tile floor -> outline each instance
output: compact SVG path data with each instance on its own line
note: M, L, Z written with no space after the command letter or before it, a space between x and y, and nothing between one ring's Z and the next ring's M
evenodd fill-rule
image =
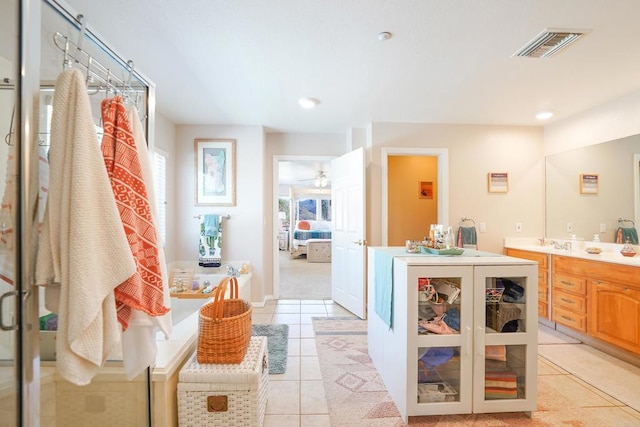
M254 307L253 324L284 323L289 325L289 342L286 374L269 376L269 390L264 427L330 427L330 421L316 349L311 317L334 316L353 316L350 312L329 300L279 300L269 302L263 307ZM545 377L542 379L567 396L573 396L585 411L599 411L612 415L609 419L623 422L619 425L640 425L640 408L633 409L636 398L623 402L611 396L617 392L606 393L598 388L598 384L578 378L579 372L569 372L552 363L541 355L538 360L538 374ZM559 351L570 342L552 331L541 328L541 342L552 351ZM607 372L611 369L621 369L619 361L610 357L591 354L598 359L599 372ZM626 367L626 375L635 377L624 382L640 385L640 369L634 367L630 370ZM640 395L636 387L635 398Z

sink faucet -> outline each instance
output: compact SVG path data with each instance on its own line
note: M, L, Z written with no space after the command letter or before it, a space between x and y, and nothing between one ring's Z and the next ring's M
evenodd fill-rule
M237 269L233 266L230 264L224 264L219 268L226 267L227 269L227 275L233 277L239 277L240 274L238 269Z

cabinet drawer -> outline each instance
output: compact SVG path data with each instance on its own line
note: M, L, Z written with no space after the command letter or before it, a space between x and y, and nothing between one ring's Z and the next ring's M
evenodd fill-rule
M564 292L553 288L553 303L554 307L559 306L565 309L571 310L579 314L586 314L586 309L587 301L586 297Z
M560 308L553 306L553 312L552 321L556 322L569 327L576 329L580 331L586 332L586 323L587 317L584 315L577 314L571 311Z
M586 295L586 279L581 278L573 276L563 274L559 274L553 273L553 289L560 289L582 295Z
M548 255L544 253L535 252L506 248L506 255L518 258L526 259L536 261L540 270L547 270L548 266Z

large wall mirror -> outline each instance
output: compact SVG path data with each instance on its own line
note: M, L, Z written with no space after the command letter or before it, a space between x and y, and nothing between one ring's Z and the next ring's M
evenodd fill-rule
M599 234L602 242L614 242L619 218L630 220L638 226L640 181L640 134L551 155L546 158L546 236L552 238L568 238L572 233L581 239L591 240L594 234ZM597 175L596 185L591 185L587 191L581 191L581 175ZM606 228L606 232L600 232L602 225ZM632 226L630 222L624 226Z

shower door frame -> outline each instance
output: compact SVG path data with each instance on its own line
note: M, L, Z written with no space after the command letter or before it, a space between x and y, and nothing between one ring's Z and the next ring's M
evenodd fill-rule
M82 27L75 15L55 0L20 0L17 5L18 38L17 43L18 58L15 62L16 88L15 98L16 112L16 172L17 178L15 226L15 291L21 298L15 297L16 329L15 363L17 426L40 427L40 385L39 318L38 288L35 284L35 250L37 242L37 226L32 225L32 218L37 218L37 206L29 201L38 196L30 193L33 176L37 177L38 158L32 154L33 144L38 144L38 107L40 96L40 73L42 6L50 6L78 30ZM146 134L149 148L153 149L155 119L155 84L137 70L133 70L134 77L146 86ZM89 38L108 54L118 65L127 68L127 61L87 28L84 36ZM150 372L147 368L147 424L153 426Z

